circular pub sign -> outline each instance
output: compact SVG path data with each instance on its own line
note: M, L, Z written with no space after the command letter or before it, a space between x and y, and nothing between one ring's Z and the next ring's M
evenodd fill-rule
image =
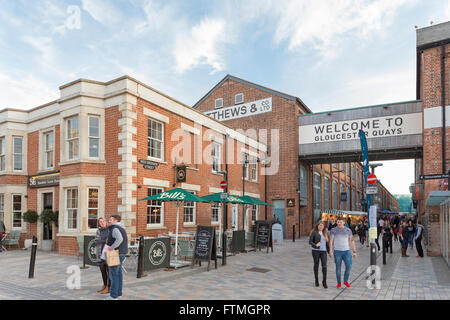
M158 266L162 264L165 260L167 254L167 250L166 245L164 242L160 241L155 241L150 247L148 255L149 257L150 263L155 266Z

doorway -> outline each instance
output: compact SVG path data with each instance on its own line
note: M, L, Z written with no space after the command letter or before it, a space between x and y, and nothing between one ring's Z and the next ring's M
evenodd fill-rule
M286 234L285 223L285 200L273 200L273 211L274 215L277 214L278 218L281 223L283 232L283 237L284 239Z
M42 210L52 210L53 212L53 193L51 192L45 192L47 193L42 193ZM42 240L53 240L53 231L52 224L50 223L43 223L42 226L42 232L43 230L42 236Z

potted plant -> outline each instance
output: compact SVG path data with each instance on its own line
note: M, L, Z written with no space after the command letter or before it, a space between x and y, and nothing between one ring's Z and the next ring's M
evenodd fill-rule
M32 229L31 224L35 223L38 221L38 217L39 217L36 211L32 210L27 210L23 215L23 220L28 223L30 224L29 229L29 234L33 233L32 232ZM25 239L24 244L25 249L30 248L32 244L32 239Z
M57 213L49 209L44 209L41 214L40 216L40 220L43 224L44 230L42 243L41 241L41 249L45 251L51 251L53 247L52 231L54 228L54 224L57 220Z

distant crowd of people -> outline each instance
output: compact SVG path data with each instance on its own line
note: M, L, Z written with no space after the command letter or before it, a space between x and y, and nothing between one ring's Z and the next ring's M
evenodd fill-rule
M358 222L355 226L352 226L350 219L340 216L336 218L330 218L325 221L319 221L314 227L310 234L309 244L311 245L314 265L313 268L315 279L315 287L320 286L319 281L319 263L321 263L323 277L322 284L324 288L328 288L327 283L327 255L334 259L336 270L337 288L342 288L341 266L344 261L345 269L343 283L346 287L351 287L348 282L352 263L352 258L357 258L356 247L353 237L354 232L358 235L361 247L369 247L369 225L367 217ZM422 238L424 228L420 221L415 221L404 216L393 215L395 216L380 216L377 222L377 236L375 243L379 251L381 250L379 242L380 235L383 242L383 246L386 251L392 253L392 247L393 241L399 241L401 245L401 249L402 257L408 257L407 252L408 247L413 250L415 244L417 252L417 258L423 258Z

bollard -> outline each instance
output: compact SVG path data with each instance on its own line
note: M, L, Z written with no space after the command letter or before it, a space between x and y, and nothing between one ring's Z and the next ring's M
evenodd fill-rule
M32 246L30 262L29 271L29 279L30 279L34 278L34 274L35 262L37 246L37 237L35 236L33 236L32 241Z
M138 258L137 274L137 278L140 278L144 276L143 274L144 264L144 237L141 235L139 238Z
M292 239L293 237L293 242L295 242L295 225L293 225L293 236Z

